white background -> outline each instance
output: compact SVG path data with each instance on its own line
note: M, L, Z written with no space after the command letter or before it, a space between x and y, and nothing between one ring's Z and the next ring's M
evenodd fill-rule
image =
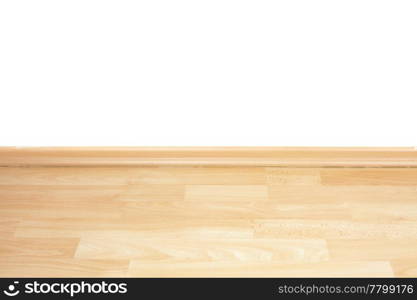
M246 0L135 1L77 0L25 1L0 1L0 146L124 145L141 146L171 145L324 146L417 146L417 1L351 0L282 1Z

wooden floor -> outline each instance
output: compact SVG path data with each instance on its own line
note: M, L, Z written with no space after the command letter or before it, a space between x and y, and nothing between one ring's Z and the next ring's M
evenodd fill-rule
M67 167L23 168L2 167L0 171L0 277L7 277L85 277L121 277L125 276L150 277L222 277L226 276L249 277L295 277L300 276L323 277L368 277L417 276L417 168L271 168L251 167L245 168L223 167L113 167L109 168Z

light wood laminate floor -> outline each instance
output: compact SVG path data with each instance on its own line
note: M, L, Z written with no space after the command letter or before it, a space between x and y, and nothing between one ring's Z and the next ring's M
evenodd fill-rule
M67 167L23 168L2 167L0 171L0 277L121 277L126 276L145 277L228 277L295 277L300 276L323 277L368 277L417 276L417 168L297 168L171 167L110 167L85 168Z

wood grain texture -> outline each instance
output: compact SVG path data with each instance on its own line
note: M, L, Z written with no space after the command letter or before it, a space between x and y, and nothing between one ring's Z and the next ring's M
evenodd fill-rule
M226 276L247 277L368 277L417 276L417 168L310 168L248 167L89 167L0 167L0 277L114 277L137 276L174 277L222 277Z
M30 147L25 148L7 147L0 147L0 166L7 166L11 167L20 166L276 166L286 167L361 166L380 166L393 167L398 166L417 167L417 150L411 147L407 148L388 148L332 147L313 148L305 147L164 147Z
M321 173L322 183L325 185L378 185L395 186L400 185L417 186L417 172L411 168L394 168L392 169L381 170L365 169L367 170L352 169L322 170Z
M172 273L177 277L394 277L391 265L388 261L376 261L358 262L354 261L338 262L331 261L319 263L298 264L284 265L281 263L247 263L231 262L218 264L208 263L197 263L193 264L185 263L175 263L171 264L161 263L144 263L136 260L132 260L129 266L128 276L141 277L169 277Z
M328 259L328 252L325 240L305 239L300 240L266 239L212 239L190 238L174 239L149 238L135 239L111 235L106 236L102 235L98 237L86 237L82 238L77 250L75 257L89 259L97 258L102 259L122 259L128 257L137 261L148 262L164 262L168 263L185 262L189 263L200 262L210 262L214 263L229 262L279 262L283 264L324 261Z

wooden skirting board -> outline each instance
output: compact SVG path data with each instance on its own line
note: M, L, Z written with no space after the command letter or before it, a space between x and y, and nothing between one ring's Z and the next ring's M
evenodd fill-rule
M287 167L417 167L417 149L412 147L392 148L336 147L208 147L0 147L0 167L61 166L171 166L264 166Z

